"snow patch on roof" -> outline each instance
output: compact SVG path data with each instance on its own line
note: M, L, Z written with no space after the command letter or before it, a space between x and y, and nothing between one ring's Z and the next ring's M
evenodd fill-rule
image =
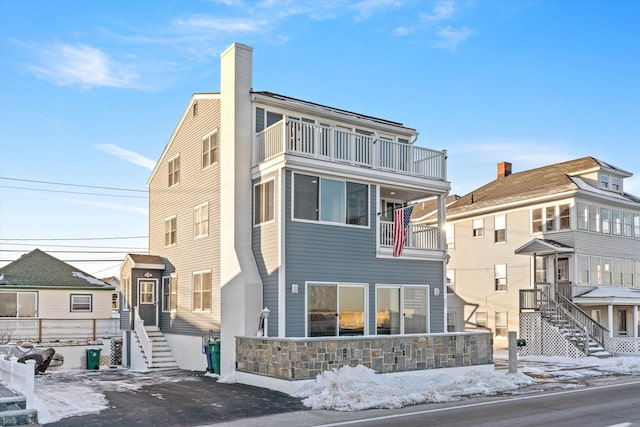
M610 297L633 298L640 298L640 289L634 288L608 287L598 287L586 293L578 296L581 298L595 298Z
M100 280L90 276L88 276L80 272L72 272L72 276L80 278L83 279L89 283L96 285L102 286L106 286L104 282Z

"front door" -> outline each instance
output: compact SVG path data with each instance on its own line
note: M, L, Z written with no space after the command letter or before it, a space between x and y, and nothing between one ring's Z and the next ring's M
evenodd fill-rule
M138 279L138 308L140 317L146 326L158 326L157 317L158 306L157 297L158 279Z

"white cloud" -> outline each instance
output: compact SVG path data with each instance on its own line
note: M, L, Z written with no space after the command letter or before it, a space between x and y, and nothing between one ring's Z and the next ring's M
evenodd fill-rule
M369 18L376 13L381 10L385 10L391 7L397 7L401 6L401 2L397 0L361 0L353 6L358 13L355 20L365 20Z
M128 150L113 144L99 144L95 146L101 150L109 154L111 154L121 159L126 161L146 168L150 170L154 168L156 163L155 161L130 150Z
M454 28L450 26L438 28L436 35L439 39L433 42L433 46L437 48L446 49L452 52L456 52L458 45L475 33L471 28L466 27Z
M408 35L413 32L413 29L406 27L396 27L393 32L394 36L399 37L403 37Z
M424 20L428 22L438 22L449 19L453 16L456 10L454 2L451 0L442 0L437 2L433 8L431 13L422 14L421 17Z
M187 29L191 31L197 31L206 30L227 33L254 33L263 30L269 22L263 19L259 20L248 18L222 18L210 16L197 15L186 18L179 18L174 21L174 25L178 28Z
M50 199L79 205L92 206L104 209L109 209L128 212L131 212L148 216L148 209L145 207L140 207L134 206L130 204L120 204L96 201L85 200L70 198L54 197L50 197Z
M79 86L84 88L97 87L138 87L139 76L135 74L129 66L115 61L104 52L94 47L83 45L56 44L39 50L41 64L28 67L30 71L38 77L61 86Z

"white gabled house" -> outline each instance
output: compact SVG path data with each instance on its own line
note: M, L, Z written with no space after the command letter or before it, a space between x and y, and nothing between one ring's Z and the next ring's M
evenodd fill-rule
M449 287L449 323L459 329L488 328L494 332L496 346L505 346L508 330L519 331L529 344L520 351L526 354L555 353L578 355L611 353L640 353L638 309L640 305L640 198L625 192L624 181L631 173L592 157L586 157L512 174L512 165L507 162L499 163L497 179L461 197L452 198L447 205L447 242L451 259L447 267ZM425 206L420 222L430 224L430 213Z
M178 367L201 370L206 364L202 346L211 338L220 340L220 371L290 380L314 377L318 372L351 363L364 363L382 372L493 363L489 334L444 334L446 313L445 270L444 201L450 185L446 178L446 152L416 145L418 131L398 123L252 88L252 48L235 43L222 53L220 93L194 94L149 179L149 255L130 254L122 265L123 312L121 318L130 355L148 344L142 344L150 327L164 336ZM436 198L439 221L432 225L408 224L403 253L393 257L393 210L428 197ZM152 367L147 354L137 359Z

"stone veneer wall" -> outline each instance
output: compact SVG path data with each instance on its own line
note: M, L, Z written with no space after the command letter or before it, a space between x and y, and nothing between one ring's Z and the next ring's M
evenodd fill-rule
M286 380L312 379L324 371L339 368L345 365L354 366L361 364L378 372L394 372L440 368L493 364L493 351L492 334L488 332L460 332L453 333L414 335L347 337L289 338L253 337L236 337L236 369L240 371L270 376Z

